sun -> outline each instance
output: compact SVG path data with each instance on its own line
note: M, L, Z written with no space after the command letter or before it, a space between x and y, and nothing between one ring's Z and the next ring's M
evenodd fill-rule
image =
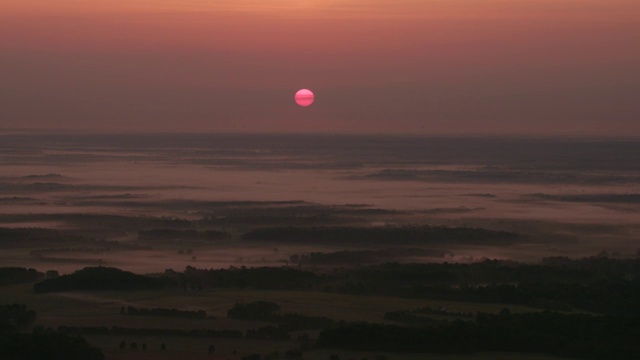
M301 89L296 92L295 96L295 100L297 104L301 106L306 107L314 103L315 97L313 92L307 89Z

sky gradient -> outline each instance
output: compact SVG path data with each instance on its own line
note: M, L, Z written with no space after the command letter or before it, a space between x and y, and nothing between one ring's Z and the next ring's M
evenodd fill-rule
M0 128L63 129L104 132L359 132L429 134L640 135L640 0L278 0L260 1L238 0L0 0ZM302 87L314 91L316 102L305 109L296 105L293 94Z

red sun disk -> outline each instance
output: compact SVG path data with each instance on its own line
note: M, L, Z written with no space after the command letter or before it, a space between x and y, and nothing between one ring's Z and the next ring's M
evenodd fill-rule
M313 92L307 89L302 89L298 91L297 91L295 95L295 100L298 105L305 107L311 105L314 101L315 98Z

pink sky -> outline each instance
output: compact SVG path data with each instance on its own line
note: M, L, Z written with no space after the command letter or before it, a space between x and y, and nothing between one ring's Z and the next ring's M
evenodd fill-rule
M0 128L54 128L109 131L391 132L437 134L567 134L640 135L640 1L634 0L225 0L58 0L52 3L39 0L0 0ZM299 88L313 89L317 101L308 108L297 107L292 97Z

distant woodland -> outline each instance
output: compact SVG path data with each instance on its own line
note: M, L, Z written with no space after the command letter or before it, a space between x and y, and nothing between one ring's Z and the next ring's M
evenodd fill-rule
M36 312L28 309L23 305L13 304L0 306L0 353L2 359L13 360L40 360L44 359L61 360L103 360L104 356L100 350L88 344L84 338L77 336L70 336L56 330L37 327L30 332L24 331L36 320Z
M573 260L566 258L546 258L539 264L525 264L508 261L490 260L469 264L408 264L394 263L346 268L321 273L290 267L272 267L213 269L200 269L190 266L181 272L170 270L155 276L139 275L113 268L103 267L86 268L67 275L45 279L34 284L34 291L38 293L80 290L134 290L176 288L187 290L200 290L220 288L290 290L310 290L365 295L388 295L405 297L523 305L551 310L570 310L575 309L619 316L627 315L640 316L640 259L614 259L603 257L595 257ZM31 282L43 279L45 275L32 269L16 268L0 268L0 284Z
M398 309L384 313L384 323L360 323L283 311L280 303L269 301L236 302L226 313L226 318L263 324L243 330L202 328L187 329L114 326L61 326L56 329L31 328L37 314L23 305L6 305L0 309L0 350L7 359L41 359L44 352L57 359L56 354L65 354L65 359L103 359L102 353L88 344L81 336L98 335L128 336L149 335L228 339L259 339L278 341L296 341L301 347L289 353L293 359L309 347L385 352L430 353L514 352L523 353L541 353L589 359L640 359L640 347L636 341L640 336L640 258L613 258L604 253L585 258L547 257L536 263L522 263L505 260L487 260L471 263L447 263L447 253L434 250L412 250L416 244L437 244L444 241L500 244L521 240L518 234L469 228L419 227L347 228L299 228L287 227L256 230L245 233L242 241L253 242L278 240L284 242L304 238L309 242L361 241L384 244L390 239L411 246L393 248L396 256L410 256L417 253L443 258L441 263L368 263L367 259L384 258L384 250L347 250L329 253L296 254L289 258L291 266L269 267L231 267L224 269L209 269L190 266L181 271L170 270L150 275L141 275L111 267L87 267L69 274L60 275L54 271L43 273L31 268L9 267L0 268L0 286L32 284L34 293L78 291L127 291L152 290L194 294L220 289L280 290L450 301L473 303L500 304L505 308L498 314L450 310L444 307L427 307ZM187 310L165 307L144 307L122 306L119 316L148 316L202 320L210 318L205 310ZM168 240L186 238L205 241L226 239L226 233L179 230L151 230L138 235ZM22 237L28 241L57 236L55 232L27 233L19 231L3 233ZM510 306L540 309L538 312L519 313L509 310ZM320 336L313 339L302 332L313 331ZM351 266L334 266L346 263Z
M503 231L496 231L478 228L418 226L386 227L279 227L263 228L250 231L243 235L242 239L248 241L262 241L325 244L346 244L350 243L375 244L393 244L397 245L414 244L454 244L458 243L492 245L513 243L519 241L519 236L514 233Z

